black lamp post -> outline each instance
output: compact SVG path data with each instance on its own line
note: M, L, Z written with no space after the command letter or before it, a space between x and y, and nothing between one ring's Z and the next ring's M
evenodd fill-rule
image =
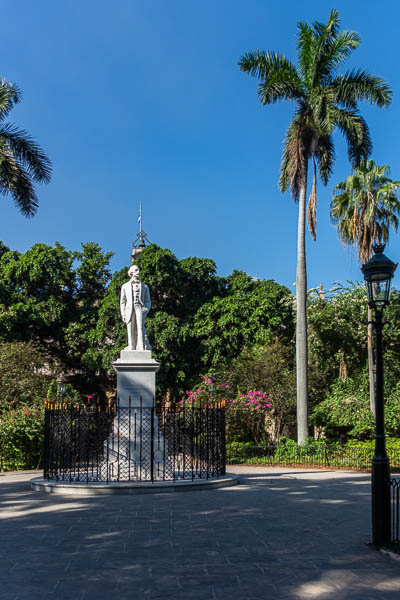
M63 401L64 394L65 388L65 379L62 375L58 377L56 381L57 382L59 397L60 403L64 402Z
M211 401L213 404L214 399L215 385L216 381L214 377L213 376L209 376L211 377L208 377L208 385L207 383L208 389L211 397Z
M376 370L375 391L376 403L375 452L372 462L372 522L373 544L377 546L382 546L390 542L390 489L388 483L390 474L388 458L385 443L384 420L383 365L382 345L383 309L389 302L391 283L397 265L382 253L386 245L373 245L374 256L361 267L367 287L369 305L374 311L375 320L374 321L376 337Z

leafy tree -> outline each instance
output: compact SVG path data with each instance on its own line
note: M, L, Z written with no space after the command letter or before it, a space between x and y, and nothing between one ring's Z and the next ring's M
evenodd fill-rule
M3 253L0 259L0 338L5 341L32 341L44 345L56 355L62 358L66 351L63 341L62 328L68 324L73 311L74 275L72 269L72 255L57 242L55 248L41 244L36 244L24 254L13 251Z
M201 353L203 364L215 367L227 363L240 354L244 346L264 345L275 338L282 337L287 340L292 338L293 332L293 321L292 298L289 290L272 280L255 280L243 272L235 270L227 279L227 294L221 298L217 296L210 302L203 304L196 314L194 321L194 334L199 339L202 349Z
M331 205L331 220L337 227L338 235L343 244L357 247L360 265L372 257L373 244L379 244L388 242L391 227L397 232L400 209L400 202L397 197L400 181L393 181L388 177L389 165L378 166L373 160L362 161L358 168L342 182L335 186L333 198ZM372 343L372 308L368 309L368 356L370 387L370 410L375 414L374 371L374 363Z
M375 426L373 416L369 408L369 385L367 368L363 369L355 379L349 377L345 381L337 380L333 385L325 400L314 409L313 416L313 422L317 425L322 426L328 435L334 435L338 427L347 430L348 435L360 439L370 438L373 434ZM385 395L386 399L385 406L385 426L389 435L398 436L400 432L400 388L398 384L393 390L387 389Z
M324 300L310 296L308 310L310 373L310 405L314 406L323 400L332 384L339 379L345 380L348 376L354 379L365 366L367 361L367 331L363 323L367 317L367 295L364 285L350 284L346 286L338 286L326 292Z
M83 244L81 252L69 252L57 242L54 248L43 244L36 244L24 254L6 250L0 255L0 339L4 342L31 341L40 346L59 363L59 370L66 372L75 372L77 376L76 384L86 392L88 388L95 391L100 366L93 360L91 333L96 326L99 304L103 297L110 277L108 265L112 253L103 253L96 243Z
M38 346L31 342L24 343L20 342L6 343L2 342L0 346L0 414L11 409L17 409L24 405L33 406L43 403L54 367L54 361Z
M63 331L65 343L68 349L68 360L69 368L83 370L86 376L82 384L94 384L93 376L98 374L99 369L96 363L98 356L93 354L92 341L92 333L97 324L99 307L111 278L111 273L109 267L109 262L113 252L104 253L97 243L90 242L82 245L82 250L73 254L73 258L78 263L73 272L74 276L73 310L69 322Z
M13 108L22 98L19 88L14 84L9 82L4 79L0 79L0 194L5 195L11 195L16 206L24 216L31 217L36 213L38 206L38 200L33 183L49 183L51 176L51 163L41 148L26 131L18 129L14 124L5 122L5 120Z
M338 75L338 70L361 41L357 33L350 31L339 31L339 13L332 9L327 24L316 22L311 26L303 22L298 22L298 68L280 53L259 51L246 53L239 61L239 66L242 71L256 77L260 82L258 89L259 100L265 106L281 100L289 100L296 103L296 113L288 128L283 152L279 185L283 193L289 188L293 199L299 204L296 287L297 316L296 325L297 411L298 442L302 442L308 435L307 328L306 302L307 298L307 282L305 240L306 199L308 164L311 158L314 174L307 212L307 221L312 238L316 238L316 210L317 194L316 189L317 167L322 181L325 186L333 169L334 157L333 133L337 128L346 138L350 163L355 167L370 154L372 147L367 124L356 108L359 100L366 100L381 107L387 107L391 101L392 92L384 80L361 70L353 70Z
M330 390L339 380L344 381L348 378L355 381L366 371L368 362L367 349L367 330L365 323L367 318L368 302L365 285L350 284L345 287L339 286L327 292L324 301L310 297L308 311L310 367L310 401L312 408L325 399ZM384 359L386 376L385 381L388 393L394 389L400 376L400 294L398 290L393 290L390 305L386 308L385 319L387 324L384 329L383 340L385 348Z
M268 345L257 345L250 348L245 347L239 355L224 369L218 375L218 379L225 382L225 393L234 398L237 392L246 392L250 390L261 390L267 393L272 405L267 414L267 422L269 435L274 442L278 441L285 432L290 431L295 425L296 403L296 385L294 363L294 352L292 347L277 339Z

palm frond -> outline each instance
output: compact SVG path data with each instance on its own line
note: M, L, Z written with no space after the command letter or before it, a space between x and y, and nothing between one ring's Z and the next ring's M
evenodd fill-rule
M298 59L299 71L307 89L311 89L314 76L315 50L314 37L313 29L306 23L302 22L298 22L297 26L299 31L298 32L297 40Z
M369 129L366 122L363 118L357 111L353 110L340 109L335 108L335 117L336 125L346 138L348 149L348 158L353 168L356 168L362 160L365 160L372 151L372 142L370 136Z
M22 96L20 91L18 87L14 84L8 81L3 78L0 78L0 123L7 116L14 106L16 104L20 101Z
M350 55L352 51L358 47L361 41L359 34L353 31L342 31L329 41L321 54L316 74L315 81L321 84L328 85L334 77L339 67Z
M319 175L324 185L327 185L329 178L332 173L335 160L335 151L333 141L331 135L326 135L320 137L318 141L318 150L317 155Z
M400 202L397 197L398 191L398 182L393 182L385 175L388 171L388 165L377 166L373 160L364 160L360 165L344 182L340 182L334 189L334 193L331 205L331 220L337 227L338 236L345 245L357 245L359 262L364 262L371 257L373 244L388 241L390 229L397 231L399 222L400 210Z
M339 13L337 9L331 9L327 24L326 25L316 21L313 25L314 29L318 35L323 36L330 37L334 37L338 34L340 22L340 17Z
M283 99L292 100L297 100L303 97L302 81L294 65L282 55L272 52L257 51L244 54L238 63L241 71L246 72L260 80L258 91L258 95L262 104L271 104Z
M41 148L26 131L17 129L13 124L6 124L0 127L0 147L9 149L16 159L24 168L29 175L31 175L34 181L47 183L50 181L52 169L50 161Z
M280 177L279 182L279 186L283 194L289 187L293 201L297 202L299 198L300 189L306 184L306 176L307 160L305 150L304 137L302 129L302 121L301 114L297 114L288 128L284 142L284 148L282 156Z
M17 162L13 157L6 153L2 153L2 159L0 165L0 193L4 195L10 194L13 198L15 204L22 214L26 217L31 217L36 214L38 207L38 200L29 174L22 165Z
M392 101L392 90L384 79L368 73L366 71L354 69L341 75L332 80L329 86L333 93L336 102L348 108L354 108L359 100L367 101L380 107L388 107Z

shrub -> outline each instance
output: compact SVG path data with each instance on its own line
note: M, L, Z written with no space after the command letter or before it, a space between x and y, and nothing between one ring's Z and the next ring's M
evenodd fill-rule
M206 376L202 376L202 382L191 390L186 390L186 397L177 404L187 409L191 407L207 406L211 407L215 403L223 402L226 408L226 437L228 442L237 441L251 442L257 444L263 443L267 440L266 425L266 419L272 405L268 393L257 390L251 390L245 393L238 392L233 395L229 384L216 382L213 394L209 391L208 386L211 380Z
M32 406L26 405L3 412L0 416L0 471L24 469L39 468L42 459L44 432L44 409L43 405Z

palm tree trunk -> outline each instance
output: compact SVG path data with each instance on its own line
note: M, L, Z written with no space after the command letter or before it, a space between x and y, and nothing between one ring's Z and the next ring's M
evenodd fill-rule
M371 412L375 415L376 408L375 401L375 392L374 369L374 360L372 339L373 325L372 321L373 317L372 312L372 308L368 306L368 335L367 339L368 355L368 361L369 383L370 406Z
M307 295L307 279L305 245L305 223L306 201L307 171L307 163L305 167L304 186L300 189L299 202L297 252L296 293L297 319L296 317L296 365L297 387L297 439L299 445L308 437L308 357L307 334L307 313L306 309Z

